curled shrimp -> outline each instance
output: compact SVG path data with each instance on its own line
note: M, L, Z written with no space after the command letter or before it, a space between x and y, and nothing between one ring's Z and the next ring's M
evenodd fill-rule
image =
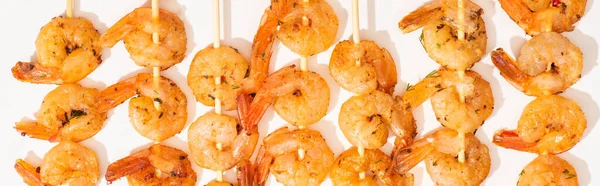
M334 80L343 88L352 92L359 93L368 93L377 90L392 94L398 78L395 64L390 54L385 48L380 48L374 41L361 41L360 44L356 44L351 41L346 40L339 43L335 46L329 65L329 71ZM360 61L360 65L356 65L356 60Z
M117 161L112 163L108 166L105 178L109 184L117 180L122 177L126 177L128 181L129 185L171 185L194 186L196 182L197 175L193 170L187 154L181 150L163 145L156 144Z
M37 56L38 62L17 62L12 69L13 77L20 81L34 83L51 84L76 83L95 70L98 65L102 62L101 55L101 49L97 43L100 35L89 20L82 18L55 17L48 23L41 28L36 40Z
M334 185L378 185L376 177L380 179L385 185L412 185L413 179L414 179L411 173L403 176L388 177L387 170L391 165L392 161L390 157L378 149L366 149L363 156L360 156L356 147L352 147L341 154L335 161L330 171L330 177ZM371 171L375 174L364 178L360 178L359 172Z
M252 45L250 62L248 70L248 77L244 78L242 85L242 91L248 94L255 93L259 90L260 86L265 79L268 75L269 67L272 55L272 48L275 41L275 37L277 30L278 22L277 18L269 8L267 8L264 13L262 18L258 29L253 41Z
M489 174L491 164L490 161L489 151L486 145L481 143L473 134L469 133L465 135L464 143L466 158L464 163L459 162L457 158L462 141L458 136L458 132L448 129L440 129L428 135L412 144L397 151L394 161L394 168L396 172L401 174L405 173L422 161L425 160L426 169L433 181L438 185L480 185Z
M327 50L333 43L337 34L339 23L337 16L329 4L323 0L313 0L309 1L299 0L280 0L271 2L271 9L280 22L277 36L280 41L292 51L302 56L310 56Z
M513 21L517 23L528 35L536 35L545 32L556 32L560 33L574 30L574 24L580 20L584 13L587 1L588 0L543 0L539 1L525 0L499 0L501 6Z
M240 122L235 118L230 116L218 114L211 112L200 117L192 124L188 130L188 142L191 156L195 163L201 167L213 170L221 171L225 171L231 168L241 161L249 159L253 152L258 141L258 130L256 125L250 126L240 126ZM241 130L237 131L239 125Z
M243 80L247 73L248 67L248 63L244 57L239 53L237 49L227 46L216 48L209 46L204 49L199 51L195 56L190 66L190 71L188 74L187 81L195 96L196 100L207 106L214 106L216 98L221 99L224 110L232 110L236 108L236 98L240 93L242 80ZM216 85L215 80L216 77L221 77L221 85Z
M156 26L152 20L152 9L147 7L136 9L122 18L105 32L100 38L99 44L104 48L112 48L118 41L123 40L126 48L129 53L131 58L137 65L147 67L159 67L162 71L170 67L181 62L185 56L187 48L187 38L183 22L176 14L160 9L158 25L159 44L154 44L152 37Z
M257 156L257 163L256 182L260 185L264 185L270 173L274 174L277 181L285 185L318 185L322 183L329 173L329 169L332 165L334 161L334 155L321 134L317 131L306 129L290 130L286 128L280 128L264 138L263 144ZM303 149L306 155L300 160L298 156L298 149Z
M58 144L47 152L42 161L42 164L36 168L21 159L16 160L14 167L23 179L25 183L32 186L35 185L47 185L51 186L68 185L83 185L87 186L96 185L100 174L98 159L95 152L77 143L69 141L65 141Z
M494 64L500 71L501 75L511 83L514 87L528 95L533 96L538 96L561 93L574 84L580 79L583 67L583 55L580 49L574 45L565 37L560 34L553 32L548 32L536 35L521 48L521 55L515 61L500 48L492 52L491 57Z
M519 120L517 130L500 130L494 135L493 142L498 145L503 147L517 150L542 154L558 154L569 150L579 142L587 126L587 121L581 109L578 104L571 100L557 95L543 96L537 98L526 106Z
M521 172L518 179L517 186L539 186L554 185L575 186L579 185L576 171L573 166L566 161L557 156L551 155L540 155L526 166Z
M381 147L387 142L388 134L388 126L391 125L392 115L392 108L393 100L390 95L379 91L375 91L368 94L363 94L354 96L346 101L341 107L339 117L339 126L347 140L356 147L370 149L376 149Z
M171 137L177 134L184 128L187 117L187 99L185 95L173 81L165 77L160 76L160 90L154 90L153 78L152 74L142 73L121 81L103 90L97 100L100 110L109 110L119 105L130 98L129 105L129 114L131 123L137 132L143 136L156 142L162 141ZM154 102L160 103L160 110L157 110L154 106ZM138 94L140 97L133 97Z
M431 58L444 67L461 71L469 69L482 58L486 51L487 39L485 24L481 16L483 12L480 7L471 2L466 5L467 15L464 22L458 23L456 16L456 1L451 1L437 2L443 0L435 0L421 7L404 18L399 24L402 30L411 31L417 28L423 27L423 32L420 39L423 46ZM464 39L459 39L456 34L459 29L465 31ZM443 11L443 13L434 13L437 11ZM468 22L468 26L462 25Z
M106 111L99 108L96 102L99 91L93 88L85 88L78 84L63 84L54 89L46 95L36 116L36 121L25 121L17 122L14 128L22 135L43 140L48 140L51 142L71 141L78 142L90 138L100 131L107 117Z
M251 124L259 122L263 115L272 103L275 110L283 119L292 124L298 126L306 126L319 121L327 112L330 96L329 88L324 79L314 72L300 70L295 68L294 64L283 68L273 73L266 78L260 89L257 93L243 122L248 122Z
M445 69L441 69L432 72L425 77L421 82L409 87L403 96L406 106L412 109L416 108L429 98L431 98L431 103L437 119L442 125L462 133L468 133L473 131L483 124L486 119L491 115L494 105L494 101L492 91L489 83L474 71L466 71L463 78L459 78L456 71ZM464 102L459 98L461 94L464 96Z
M467 33L474 33L478 28L477 22L483 18L479 17L484 13L483 9L471 1L464 1L463 8L464 19L459 22L458 15L459 11L458 6L458 0L432 0L413 11L404 17L398 24L398 26L403 33L409 33L437 20L442 20L447 25L451 26L455 29L459 29Z

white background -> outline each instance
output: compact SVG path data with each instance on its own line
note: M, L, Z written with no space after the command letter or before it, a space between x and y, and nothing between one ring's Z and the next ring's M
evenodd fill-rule
M1 140L0 167L3 185L23 185L22 181L13 168L14 161L20 157L37 166L46 152L55 145L47 142L23 137L12 128L15 122L24 119L33 119L46 93L53 89L56 85L38 85L19 82L12 77L10 69L19 60L26 61L35 60L35 40L40 28L54 17L64 13L65 1L32 0L12 1L3 0L0 9L0 18L2 25L0 32L0 70L0 81L3 85L0 101L2 127L0 131ZM569 151L560 155L576 168L580 185L600 185L600 181L591 175L600 171L598 144L600 131L595 130L600 113L597 103L600 93L597 82L600 77L597 66L598 56L598 44L595 38L600 37L600 27L598 21L600 6L592 0L588 0L585 14L573 32L564 33L574 44L580 47L584 55L584 67L581 80L562 95L576 101L587 115L588 127L581 142ZM361 39L373 40L390 51L396 63L400 78L395 94L403 94L407 83L415 84L427 74L439 66L427 56L418 40L421 30L405 35L396 27L399 20L424 2L409 0L372 0L360 2ZM484 185L512 185L516 183L519 171L537 155L500 148L490 143L494 131L503 128L515 128L523 107L535 98L526 96L508 84L486 56L473 68L491 83L496 105L492 115L477 133L477 137L489 146L492 159L491 171ZM162 73L176 82L188 96L188 124L198 117L212 109L194 101L191 91L186 84L186 78L193 55L201 49L212 43L212 0L161 0L161 7L178 14L185 24L188 37L188 47L187 56L183 62ZM138 134L129 123L126 102L110 112L104 127L98 134L82 143L98 154L102 176L100 185L105 185L104 172L108 164L148 146L151 142ZM222 43L236 48L249 59L251 43L258 26L263 11L270 3L266 0L222 0ZM336 155L351 147L336 124L341 104L352 95L338 86L329 75L328 64L333 45L329 50L310 58L309 69L318 72L327 82L331 91L331 100L328 114L319 122L309 127L321 132ZM487 53L498 47L502 47L512 56L518 55L520 48L529 38L507 15L496 0L475 0L485 11L484 17L488 35ZM120 42L112 48L103 51L104 63L80 83L85 86L102 89L136 73L147 70L135 65ZM123 16L137 7L150 4L142 0L114 0L92 1L76 1L74 15L90 19L101 33ZM352 33L350 17L351 11L351 0L328 0L340 20L340 27L336 41L349 39ZM430 102L426 102L415 111L420 135L440 126L431 110ZM280 44L276 44L270 70L274 71L285 65L299 62L299 57ZM270 109L265 115L259 127L262 137L286 123ZM188 151L186 141L187 126L182 133L162 143ZM421 164L410 172L416 174L416 185L433 185ZM215 178L214 172L194 166L198 176L198 185L203 185ZM391 150L393 139L391 136L383 149L387 154ZM234 171L228 171L225 178L235 183ZM112 185L127 185L123 178ZM270 185L278 185L271 175ZM328 179L323 185L331 185Z

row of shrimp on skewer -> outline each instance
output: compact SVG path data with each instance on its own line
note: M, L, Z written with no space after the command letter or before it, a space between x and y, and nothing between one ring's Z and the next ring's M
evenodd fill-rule
M577 103L572 100L558 95L576 83L581 77L583 66L583 55L581 50L560 33L574 30L574 24L583 17L587 0L560 0L535 2L531 1L499 0L500 4L512 20L516 22L532 38L523 45L516 61L509 56L503 49L499 48L492 52L491 57L494 64L500 71L501 75L518 90L527 95L537 97L533 101L526 105L520 118L516 130L500 130L493 136L493 142L499 146L525 152L535 153L539 156L523 168L519 176L517 185L579 185L577 173L573 166L556 155L567 151L575 146L581 139L587 127L587 121L583 112Z
M500 2L511 18L530 34L537 34L521 48L521 55L517 61L512 60L501 48L491 53L492 60L503 76L516 88L528 95L539 97L527 105L519 121L517 130L500 130L494 136L494 143L503 147L540 154L540 156L526 166L520 175L517 185L546 185L550 184L569 185L578 185L574 168L565 161L554 155L572 148L581 138L586 127L586 119L580 107L574 101L553 94L560 93L573 84L581 77L582 55L579 49L563 36L553 32L540 33L540 25L554 25L549 27L556 32L573 30L573 24L583 16L585 1L564 1L542 2L536 6L535 2L525 2L517 0L501 0ZM492 113L493 99L488 83L480 78L473 78L470 99L465 99L466 107L457 106L459 95L436 81L436 79L454 80L455 91L470 90L460 79L450 73L443 73L449 69L441 69L431 73L422 81L408 89L404 96L408 103L415 103L419 104L430 96L436 117L444 126L456 130L456 132L446 129L438 130L415 142L412 146L402 149L395 157L394 166L399 174L410 170L419 160L425 160L427 171L437 185L480 185L489 173L490 161L488 149L471 134L466 134L464 143L466 160L463 164L457 163L460 151L455 148L462 146L457 133L474 130ZM455 32L445 32L449 25L460 30L461 24L455 24L453 3L448 1L431 1L406 17L398 24L403 31L412 31L424 23L433 20L438 22L424 27L421 39L423 46L431 57L446 68L459 68L469 67L481 58L486 44L477 36L485 36L484 24L471 24L474 30L482 30L469 36L467 31L466 41L459 40ZM484 12L472 8L471 4L467 3L466 11L479 14ZM480 21L468 19L465 23L475 23ZM452 64L456 61L468 62L461 64ZM469 30L469 25L461 25L464 29ZM467 75L476 73L467 70ZM440 58L446 52L446 58ZM451 46L459 46L454 48L447 48Z
M35 121L16 122L15 128L21 135L59 143L45 154L40 167L35 167L20 159L15 164L15 168L28 185L96 185L100 174L97 156L93 151L77 143L92 137L101 130L109 110L130 99L129 105L130 121L137 132L152 141L159 142L174 136L184 128L187 117L187 99L176 83L165 77L144 73L123 80L101 91L81 86L77 82L93 71L101 62L101 48L111 48L118 41L123 40L131 58L140 66L153 67L164 70L182 61L185 55L187 41L183 22L174 14L164 10L159 10L160 18L153 21L153 8L137 8L121 19L105 33L100 35L90 22L84 18L56 17L41 29L36 42L38 62L18 62L12 70L14 78L27 83L61 84L46 95ZM186 153L177 149L157 144L129 156L110 165L107 171L106 179L110 182L125 175L131 185L153 185L170 184L195 185L197 175L192 169ZM153 41L153 34L160 42ZM156 109L157 102L163 109ZM155 88L156 83L160 85L160 89Z

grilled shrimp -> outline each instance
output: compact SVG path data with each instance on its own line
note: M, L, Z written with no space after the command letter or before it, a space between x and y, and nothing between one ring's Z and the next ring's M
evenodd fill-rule
M536 35L545 32L559 32L557 33L572 31L574 30L574 24L580 20L585 11L587 0L542 0L538 1L528 0L499 0L501 6L506 12L512 20L516 22L528 35Z
M100 174L98 159L95 152L77 143L69 141L65 141L58 144L47 152L42 161L42 164L36 168L21 159L16 160L14 167L23 179L25 183L32 186L37 185L42 185L57 186L61 185L84 186L91 186L96 185Z
M569 150L579 142L587 126L587 121L581 109L578 104L571 100L557 95L543 96L537 98L526 106L519 120L519 124L516 130L500 130L494 135L493 142L498 145L507 148L523 151L542 154L558 154Z
M399 26L405 33L413 31L424 26L420 39L423 46L431 58L444 67L456 70L463 71L469 69L482 58L486 51L487 39L485 24L481 16L483 12L481 8L468 0L465 7L466 13L464 22L457 21L457 9L456 0L434 0L412 12L400 21ZM456 34L460 28L466 34L463 39L459 39Z
M109 165L105 177L108 183L110 183L122 177L126 177L128 181L129 185L137 186L148 185L171 185L194 186L196 182L197 175L193 170L187 154L181 150L163 145L156 144L151 146L148 148L132 154Z
M249 159L252 155L258 141L258 132L257 125L249 126L242 126L238 120L230 116L225 115L221 115L211 112L199 117L190 127L188 131L188 142L191 156L195 163L201 167L218 171L225 171L231 168L241 161Z
M216 98L221 99L224 110L232 110L236 108L236 98L240 93L242 81L246 75L248 68L248 63L244 57L239 53L237 49L227 46L216 48L209 46L196 54L190 66L190 71L188 75L187 81L195 96L196 100L207 106L214 106ZM222 84L216 86L215 77L221 77Z
M268 7L264 13L262 18L258 29L253 41L251 52L251 56L250 63L248 69L248 77L245 77L242 82L242 91L247 94L257 93L263 81L267 78L269 70L269 65L271 60L272 54L272 48L275 41L275 36L277 31L278 21L272 11Z
M271 9L278 19L280 28L277 33L278 39L287 47L292 51L302 56L310 56L325 51L332 45L337 34L339 23L337 16L329 4L323 0L312 0L308 1L300 0L279 0L271 2ZM305 16L308 20L303 20ZM302 23L307 21L307 24Z
M486 119L491 115L494 105L494 101L492 91L489 83L474 71L466 71L465 75L462 79L458 77L456 71L445 69L441 69L432 72L428 75L421 82L409 87L403 97L407 107L416 108L430 97L434 112L438 121L444 126L462 133L468 133L473 131L483 124ZM462 93L464 97L464 102L461 101L459 97Z
M155 90L153 84L153 74L141 73L110 86L101 92L97 100L100 110L109 110L119 105L125 101L131 98L129 102L129 114L130 120L135 130L143 136L156 142L160 142L173 136L180 132L184 127L187 120L187 99L185 95L173 81L165 77L160 77L160 85L161 89ZM154 106L154 102L160 103L160 110L157 110ZM138 94L140 97L133 97Z
M574 45L565 37L560 34L553 32L547 32L535 36L524 45L521 49L521 55L515 61L500 48L492 52L491 57L494 64L500 71L501 75L511 83L514 87L528 95L533 96L538 96L561 93L574 84L580 79L583 67L583 55L580 49Z
M37 121L25 121L17 122L14 128L24 136L28 136L43 140L48 140L52 142L72 141L77 142L90 138L100 131L107 117L106 111L99 108L96 102L99 91L93 88L87 88L83 87L78 84L63 84L54 89L46 95L36 116Z
M91 22L84 18L77 18L55 17L48 23L41 28L36 40L37 56L38 62L18 62L12 69L13 77L20 81L33 83L50 84L56 84L75 83L79 81L95 70L98 65L102 62L101 55L101 48L97 43L100 35Z
M175 14L161 9L159 11L158 32L160 43L156 45L153 41L152 36L156 26L152 20L152 9L148 7L138 8L125 16L106 31L100 38L99 44L104 48L112 48L118 41L123 40L126 48L129 53L131 58L137 65L145 67L160 67L161 71L167 69L174 65L179 63L184 59L187 48L187 38L183 21Z
M393 100L390 95L379 91L375 91L368 94L363 94L355 96L347 100L342 106L340 110L339 121L339 126L347 140L352 144L360 148L375 149L382 147L387 142L388 134L388 126L390 126L392 121L392 110Z
M339 43L334 48L329 65L329 71L334 80L344 89L360 94L367 93L377 90L392 94L398 78L395 64L390 54L385 48L380 48L374 41L361 41L360 44L356 44L351 41L346 40ZM356 65L356 60L360 60L360 65Z
M295 68L294 64L283 68L273 73L266 78L260 89L257 93L245 118L243 118L243 122L248 122L250 124L258 123L270 105L272 104L276 112L286 121L297 126L306 126L318 122L327 112L330 96L329 88L324 79L314 72L300 70Z
M438 185L480 185L489 174L491 163L488 149L486 145L481 143L474 135L470 133L466 134L464 143L466 158L464 163L459 162L457 158L462 141L458 136L458 132L448 129L440 129L408 146L397 151L394 161L394 168L396 172L401 174L405 173L422 161L425 160L426 169L433 181Z
M360 156L356 147L352 147L341 154L335 161L330 171L330 176L334 185L378 185L376 177L385 185L412 185L413 179L412 174L407 174L403 176L397 175L398 174L390 176L386 172L392 163L391 158L378 149L366 149L363 156ZM360 179L359 173L365 171L372 171L375 175Z
M334 155L333 153L319 132L308 129L300 129L291 131L286 128L280 128L264 138L264 142L257 156L257 166L256 182L260 185L264 185L270 173L274 174L277 181L285 185L308 185L312 186L321 184L329 173L329 169L334 161ZM302 149L306 152L304 158L299 161L298 154L298 149Z
M521 172L518 179L517 186L541 186L552 185L575 186L579 185L576 171L573 166L566 161L557 156L551 155L540 155L526 166Z

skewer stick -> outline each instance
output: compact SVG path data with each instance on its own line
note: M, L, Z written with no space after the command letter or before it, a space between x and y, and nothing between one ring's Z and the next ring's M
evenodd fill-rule
M308 57L306 56L301 56L301 60L300 69L303 71L307 71L308 69ZM303 160L305 155L305 150L300 148L298 150L298 158L299 160ZM302 22L303 26L308 26L309 24L309 19L304 15L302 18ZM306 127L302 126L299 126L298 125L299 129L303 129ZM302 2L307 3L309 2L309 0L305 0Z
M213 0L213 10L214 14L213 19L213 40L214 38L213 47L215 48L219 48L220 46L220 0ZM218 95L215 95L215 111L219 116L222 113L221 102ZM219 170L215 172L217 173L216 181L221 182L223 181L223 171ZM221 84L222 80L220 76L216 77L215 78L215 85L218 86ZM222 151L222 144L220 143L216 143L216 147L218 151Z
M458 160L460 163L464 163L466 158L465 153L465 134L463 133L459 133L458 135L460 143L459 151L458 156Z
M73 0L67 0L66 7L66 15L69 19L70 18L73 16L73 12L72 8L73 6Z
M360 33L359 29L360 25L359 25L358 6L358 0L352 0L352 5L353 23L353 41L355 44L359 44L360 42ZM361 63L360 58L356 60L356 66L360 66Z
M461 164L465 162L465 144L464 146L465 140L465 134L463 133L459 133L459 138L460 144L458 156L458 160ZM458 0L458 20L459 24L463 24L464 22L464 0ZM459 27L458 32L457 30L458 39L460 40L464 40L465 36L465 34L461 28ZM464 80L465 73L464 69L459 69L458 74L459 80ZM465 96L463 92L464 91L459 91L459 98L462 104L463 103L465 102Z
M364 157L365 150L363 146L360 143L357 148L358 153L361 158ZM359 171L359 179L361 180L365 178L365 171L361 171L360 173Z
M463 0L458 0L458 20L459 24L462 23L464 23L464 4ZM458 38L459 40L463 40L465 35L463 30L459 27L458 31L457 32Z
M152 0L152 13L153 29L154 31L152 35L153 43L155 44L159 44L159 15L159 9L158 0ZM153 88L157 93L160 88L160 68L158 67L153 67L153 82L154 87ZM160 103L159 101L155 99L154 103L154 107L158 110L160 110Z

